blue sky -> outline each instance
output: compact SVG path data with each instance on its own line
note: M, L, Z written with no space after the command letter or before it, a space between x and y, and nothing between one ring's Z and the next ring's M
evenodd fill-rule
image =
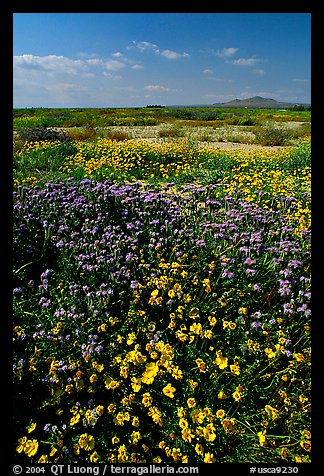
M13 71L13 107L136 107L151 104L174 105L211 104L217 102L224 102L237 98L243 99L257 95L295 103L311 103L311 13L45 13L14 13L13 18L13 50L14 54Z

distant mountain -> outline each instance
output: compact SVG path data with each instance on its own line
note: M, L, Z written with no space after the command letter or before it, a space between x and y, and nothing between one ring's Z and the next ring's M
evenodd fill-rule
M228 102L222 103L215 103L212 105L213 107L236 108L244 108L267 109L289 109L297 105L297 103L279 102L273 99L269 98L264 98L260 96L255 96L250 98L241 100L242 99L236 99Z

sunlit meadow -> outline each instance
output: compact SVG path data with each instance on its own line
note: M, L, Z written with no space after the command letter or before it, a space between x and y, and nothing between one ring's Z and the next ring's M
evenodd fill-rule
M16 155L14 191L14 338L15 433L14 450L18 462L42 463L95 462L142 463L310 462L310 408L310 282L310 141L302 140L293 147L277 150L227 151L198 146L186 139L156 144L143 140L117 141L99 136L96 140L68 142L34 141L22 145ZM58 171L51 180L41 181L27 166L31 159Z

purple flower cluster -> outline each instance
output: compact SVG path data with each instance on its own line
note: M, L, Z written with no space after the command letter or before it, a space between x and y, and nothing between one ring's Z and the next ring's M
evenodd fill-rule
M232 289L243 290L249 301L250 332L259 332L266 326L274 326L279 315L299 318L310 314L310 290L309 263L310 259L309 234L305 233L302 239L296 237L286 224L280 212L263 208L229 194L218 185L200 186L184 186L176 193L170 193L172 184L168 184L161 190L156 190L153 185L138 183L124 185L86 180L76 183L71 179L67 182L47 183L43 189L23 187L14 194L14 239L20 282L15 285L14 296L17 303L26 294L34 293L35 299L33 306L39 310L40 321L31 326L31 336L37 343L41 338L67 349L76 338L80 343L80 355L85 358L105 351L96 332L88 332L84 322L90 323L93 316L105 323L112 315L126 316L135 291L145 284L148 276L154 278L165 272L159 267L161 255L165 261L173 261L184 254L198 256L198 260L192 262L192 272L200 274L201 281L207 277L205 267L211 266L210 277L213 289L219 296ZM30 265L19 271L30 259L29 247L39 265L38 278ZM64 332L59 332L54 324L49 324L54 315L55 321L66 321ZM59 298L62 287L69 298L67 302ZM16 338L21 341L27 337L23 331ZM174 303L171 298L166 304L169 310ZM35 281L35 288L27 286L31 279ZM203 207L197 207L197 201L205 203Z

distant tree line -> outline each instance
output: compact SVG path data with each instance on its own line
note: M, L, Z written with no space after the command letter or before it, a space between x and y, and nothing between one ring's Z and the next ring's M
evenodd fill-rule
M165 108L165 107L164 105L160 105L157 104L153 105L147 105L144 107L149 108Z
M311 111L311 105L307 106L306 107L302 105L297 104L293 106L292 110L295 111Z

